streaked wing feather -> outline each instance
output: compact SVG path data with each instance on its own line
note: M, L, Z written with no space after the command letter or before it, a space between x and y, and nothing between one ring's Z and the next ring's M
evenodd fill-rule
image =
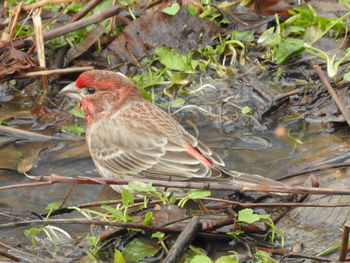
M223 164L220 158L215 158L210 149L184 130L177 122L152 104L145 103L134 105L132 111L128 108L119 110L112 118L100 120L92 125L89 129L88 144L92 155L100 168L102 168L105 172L118 174L122 177L129 176L147 176L147 174L158 174L160 179L171 176L189 179L190 178L206 178L213 175L220 176L221 174L219 169L212 169L190 154L187 151L182 145L189 144L193 147L195 147L207 157L212 162L219 165ZM135 120L135 116L131 115L137 110L139 114L143 114L142 119ZM151 111L147 111L147 107L153 107ZM161 132L158 127L162 127Z

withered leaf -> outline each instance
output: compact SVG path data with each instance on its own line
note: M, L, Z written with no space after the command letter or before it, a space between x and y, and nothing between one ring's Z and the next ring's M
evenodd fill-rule
M134 62L135 59L140 59L146 56L152 55L155 47L164 46L178 50L180 52L188 52L188 51L210 43L211 38L223 30L215 23L195 16L190 16L184 8L174 16L170 16L161 12L150 12L143 15L128 25L124 30L107 48L105 52L109 54L112 64L116 64L126 62Z
M12 74L22 72L35 71L40 70L40 67L36 65L36 64L33 58L28 55L28 54L17 49L11 46L10 43L7 43L1 47L0 50L0 78Z

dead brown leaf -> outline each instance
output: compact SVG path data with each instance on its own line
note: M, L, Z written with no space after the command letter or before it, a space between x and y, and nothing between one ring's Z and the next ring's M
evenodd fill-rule
M37 118L37 122L35 129L43 129L49 126L51 126L58 123L61 125L67 124L70 118L70 115L66 114L56 111L50 109L41 104L36 104L32 110L31 111L32 115Z
M40 67L35 63L34 59L30 57L27 53L21 51L11 46L9 42L0 48L0 78L12 74L22 72L35 71L40 70Z
M294 7L291 6L291 5L284 0L255 0L254 2L255 6L255 10L257 14L266 15L272 15L277 14L280 16L284 17L288 17L291 15L287 12Z
M194 49L211 42L212 37L223 30L214 22L199 18L188 14L186 9L184 8L174 16L171 16L161 12L149 12L141 16L128 25L124 30L107 48L104 53L110 56L113 65L126 62L134 62L146 56L152 55L154 48L160 46L165 46L176 49L181 52L187 52L192 49Z

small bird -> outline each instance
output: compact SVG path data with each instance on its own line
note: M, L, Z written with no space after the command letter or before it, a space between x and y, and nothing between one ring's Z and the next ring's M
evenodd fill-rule
M246 174L228 170L221 158L200 141L188 132L171 116L155 105L143 98L135 84L122 74L103 70L93 70L82 73L76 81L63 88L60 93L78 101L84 112L87 124L86 139L92 158L99 172L103 177L111 179L130 178L141 178L165 180L193 180L221 182L236 184L261 184L279 186L284 184L258 175ZM112 188L119 192L124 188L114 184Z

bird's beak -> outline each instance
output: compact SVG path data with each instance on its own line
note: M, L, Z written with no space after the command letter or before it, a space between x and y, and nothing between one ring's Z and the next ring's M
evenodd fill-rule
M74 82L64 87L59 93L60 94L62 94L74 100L79 101L84 97L81 89L77 88L75 84L77 84Z

